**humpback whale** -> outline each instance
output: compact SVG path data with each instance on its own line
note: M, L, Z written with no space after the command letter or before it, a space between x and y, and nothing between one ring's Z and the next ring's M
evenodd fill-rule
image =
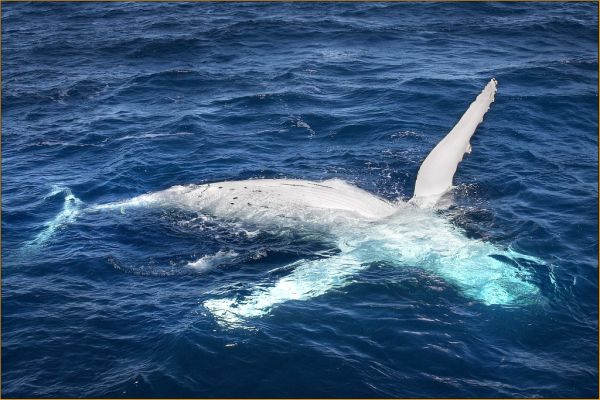
M494 100L498 82L493 78L470 105L458 122L427 156L418 171L413 198L408 201L388 201L339 179L312 181L296 179L256 179L173 186L165 190L145 194L123 201L82 207L80 202L68 191L64 210L31 243L38 243L49 238L59 224L73 222L77 212L95 212L133 207L162 207L186 209L228 221L245 223L255 227L271 229L293 229L299 232L318 233L335 243L334 255L317 255L312 259L302 259L286 267L290 272L277 281L258 285L245 296L227 296L206 300L203 305L221 325L240 326L250 319L267 315L284 302L311 299L347 285L362 271L375 262L386 262L399 266L416 266L427 270L459 288L465 296L486 305L510 305L529 304L539 301L539 290L531 280L531 273L522 261L542 263L539 259L477 239L468 238L461 230L437 212L435 205L452 187L455 172L465 153L471 152L470 140Z

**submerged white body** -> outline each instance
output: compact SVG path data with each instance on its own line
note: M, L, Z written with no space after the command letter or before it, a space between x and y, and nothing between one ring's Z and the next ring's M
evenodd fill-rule
M470 147L469 141L493 100L497 81L492 80L469 108L457 125L433 150L420 168L415 189L415 197L408 203L387 201L341 180L317 182L289 179L263 179L222 182L199 185L175 186L166 190L143 195L121 202L89 207L87 211L141 207L177 207L227 220L245 223L259 229L275 230L292 228L300 232L317 233L335 242L339 252L333 256L298 261L292 265L293 271L273 284L256 286L250 295L242 298L228 297L208 300L203 304L222 324L239 325L249 318L265 315L284 301L309 299L349 283L351 277L374 262L383 261L400 266L418 266L438 275L461 289L465 295L485 304L519 304L535 301L539 291L529 280L529 273L518 265L519 258L533 259L509 250L504 250L484 241L467 238L461 231L430 208L451 186L456 167ZM230 253L220 252L210 259L218 261L219 255ZM47 238L51 225L42 234ZM72 221L72 208L67 218Z
M293 271L273 285L258 285L250 296L243 298L224 298L209 300L203 305L223 323L232 326L242 325L247 318L265 315L280 303L292 300L304 300L318 296L348 284L353 276L373 263L383 261L400 266L415 266L426 269L460 288L468 297L485 304L511 305L529 303L536 300L538 289L528 281L529 273L517 265L520 258L531 258L480 240L466 238L461 230L429 208L421 208L413 204L401 202L393 204L340 180L317 182L298 180L282 180L258 179L199 185L176 186L166 190L144 195L122 202L96 206L95 209L119 209L131 207L178 207L229 221L242 222L253 228L274 231L291 229L312 234L317 233L325 239L334 241L340 254L311 260L301 260L289 266ZM512 260L507 263L499 258Z

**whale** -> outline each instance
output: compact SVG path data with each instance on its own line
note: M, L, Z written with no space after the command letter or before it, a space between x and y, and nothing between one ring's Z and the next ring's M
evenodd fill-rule
M29 244L39 244L49 239L60 226L73 223L80 212L102 212L132 208L171 208L182 209L224 221L238 223L272 232L292 230L300 235L316 235L332 244L333 251L297 261L281 267L287 273L275 282L258 282L243 295L222 294L201 303L220 325L230 327L246 326L252 319L268 316L287 302L315 299L355 282L363 271L380 262L400 267L417 267L437 276L454 286L466 297L487 306L519 306L541 302L540 290L534 283L532 265L544 264L541 259L476 238L471 238L440 213L438 205L445 194L452 190L454 177L463 157L471 152L470 140L494 101L498 82L492 78L454 126L426 157L418 170L413 197L407 201L389 201L340 179L313 181L298 179L254 179L180 185L115 202L86 206L66 189L65 208ZM221 252L209 257L213 263L230 253Z

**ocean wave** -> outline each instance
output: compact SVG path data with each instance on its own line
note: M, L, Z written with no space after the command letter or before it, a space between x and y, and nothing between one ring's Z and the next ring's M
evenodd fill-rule
M90 3L3 3L2 207L3 395L7 397L458 397L593 397L597 395L598 181L597 4L588 3L185 3ZM424 272L419 262L372 262L329 293L322 293L323 277L351 261L336 259L339 249L328 236L313 233L310 225L261 227L170 207L100 210L101 204L116 203L174 186L259 178L343 179L393 202L411 198L420 164L432 147L449 131L481 87L494 76L500 81L496 99L471 142L472 152L462 160L444 207L435 214L468 238L544 259L544 263L506 256L493 259L520 265L546 301L523 307L491 306L466 297L459 287L439 277L452 271ZM246 321L253 330L225 330L204 305L215 299L246 305L247 311L266 315ZM271 309L262 301L270 286L281 280L305 293L305 298ZM397 225L400 239L426 226L410 223ZM423 240L442 236L433 227ZM214 310L228 310L225 303L212 303ZM373 245L373 253L387 251L382 245ZM365 240L366 230L359 230L356 240ZM19 252L28 241L31 251Z
M154 57L168 55L175 55L192 51L197 51L201 50L205 41L195 37L187 36L166 37L151 37L137 38L115 42L103 46L100 50L113 56L120 53L127 57L134 58Z

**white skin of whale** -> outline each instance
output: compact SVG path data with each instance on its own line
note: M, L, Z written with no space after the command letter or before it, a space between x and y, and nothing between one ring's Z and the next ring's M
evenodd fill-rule
M485 304L513 305L535 302L538 295L538 289L528 281L530 273L519 266L518 260L540 261L511 250L504 250L481 240L467 238L462 231L431 209L404 202L391 203L340 180L317 182L287 179L257 179L253 180L222 182L203 185L176 186L166 190L144 195L122 202L96 206L95 209L125 209L129 207L175 207L213 216L226 221L239 221L253 227L274 231L292 228L300 232L312 233L318 232L324 237L335 241L340 253L333 256L311 260L301 260L290 266L293 271L273 285L258 285L248 297L207 300L203 305L225 326L240 326L248 318L262 316L281 303L291 300L304 300L321 295L350 283L351 278L374 262L382 261L401 266L417 266L434 273L460 288L465 295Z
M413 199L421 205L433 205L441 195L451 189L453 179L458 165L462 160L464 154L471 152L470 140L478 125L482 122L485 115L494 99L497 88L497 81L493 78L477 97L450 132L436 145L423 162L418 172Z
M264 315L285 301L310 299L349 284L354 276L374 262L384 261L399 266L417 266L436 274L459 288L467 296L488 305L507 305L533 303L539 300L539 290L530 281L530 272L520 266L519 261L524 260L542 263L538 259L500 248L481 240L467 238L463 232L430 208L451 186L456 167L470 147L469 140L493 100L497 81L492 80L472 104L456 126L433 150L420 168L415 189L415 197L409 202L389 202L341 180L334 179L318 182L290 179L263 179L221 182L198 185L175 186L162 191L146 194L125 201L88 207L85 212L136 207L176 207L212 216L223 220L241 222L257 228L273 231L291 228L301 233L319 233L323 238L334 242L339 252L333 256L298 261L290 266L293 271L273 284L258 284L249 296L219 298L206 301L204 305L222 325L242 327L247 319ZM65 215L54 218L60 222L72 222L74 196L68 193L70 207L65 207ZM45 240L52 233L50 224L40 235Z

